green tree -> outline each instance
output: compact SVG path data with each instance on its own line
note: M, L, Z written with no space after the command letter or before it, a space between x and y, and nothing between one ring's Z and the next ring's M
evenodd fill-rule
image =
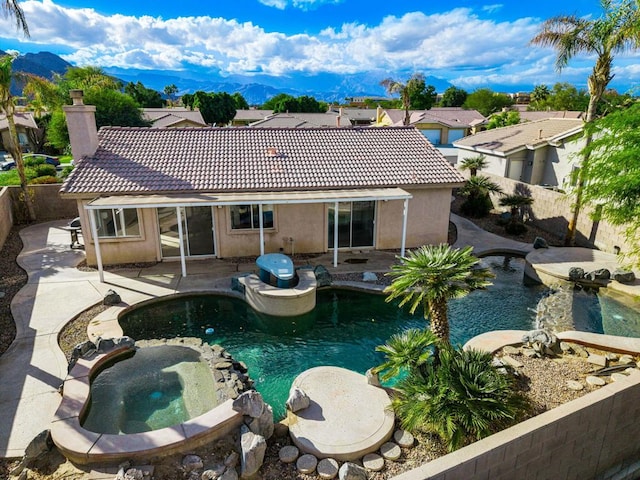
M187 93L182 95L181 100L181 101L183 105L191 110L194 110L195 96L196 95Z
M174 97L178 91L177 85L173 84L169 84L164 87L163 91L167 97L169 106L173 106L174 98Z
M16 27L18 30L22 30L25 37L29 37L30 35L28 27L24 13L22 9L19 5L18 0L2 0L1 7L3 12L5 16L11 16L15 18L16 22Z
M244 110L249 109L249 105L245 98L243 97L241 93L237 92L231 95L234 100L234 102L236 110Z
M472 290L486 287L492 283L488 280L494 276L487 268L477 268L479 260L471 254L473 248L454 249L444 243L438 246L430 245L423 246L404 257L399 257L400 263L393 265L387 274L393 278L392 283L385 289L387 303L396 299L401 299L399 306L408 305L412 315L420 307L424 320L429 319L431 332L444 343L449 343L449 327L447 305L449 300L466 296Z
M464 108L476 110L486 117L493 113L501 111L503 108L513 106L513 100L508 95L494 92L490 89L486 88L480 88L468 95L463 105Z
M96 106L96 124L98 128L105 126L139 126L143 127L151 125L142 118L142 114L136 101L128 95L115 90L103 89L94 89L85 94L84 99L87 104Z
M491 129L503 127L511 125L515 125L520 123L520 115L518 111L513 110L504 112L496 113L491 116L487 125L487 130Z
M155 90L147 88L139 81L136 83L130 82L125 85L124 92L135 100L141 108L160 108L164 106L164 102L159 92Z
M381 83L389 95L399 94L402 107L405 111L405 116L403 122L404 125L410 125L410 109L430 109L435 102L436 98L435 87L430 85L426 87L424 74L415 73L404 83L399 82L390 78L384 79Z
M14 118L14 114L15 110L13 97L10 91L11 83L13 76L12 64L14 60L13 56L7 55L0 58L0 111L6 116L8 127L8 140L5 145L5 147L14 159L20 180L21 196L26 209L28 221L32 222L36 220L36 215L32 200L27 189L27 179L25 173L25 168Z
M587 82L590 96L585 121L589 123L595 120L597 107L613 75L611 71L614 55L640 47L640 6L638 0L623 0L615 2L611 0L601 0L602 16L595 18L579 17L575 15L563 15L550 18L543 23L540 32L531 40L533 44L555 48L556 54L556 67L559 72L567 66L572 59L578 54L594 55L596 60ZM572 217L569 222L565 243L570 246L575 243L576 228L577 220L583 204L583 192L587 177L589 157L584 155L575 194ZM585 141L588 146L592 139L589 129L585 129Z
M510 216L505 228L508 233L518 235L526 231L526 227L523 222L523 213L524 207L532 205L534 200L530 197L518 194L509 194L511 195L506 195L499 200L500 205L510 208Z
M446 89L443 93L441 101L439 106L446 107L461 107L465 102L467 98L468 94L465 90L452 86Z
M549 97L550 93L548 86L544 84L535 85L530 97L532 103L540 102L544 101Z
M461 212L466 215L478 218L486 216L493 208L493 204L490 197L490 193L503 194L501 187L485 176L472 176L465 182L464 186L459 189L459 194L467 198L461 206Z
M460 170L469 170L471 178L477 176L477 171L487 167L488 163L484 154L480 154L473 157L465 157L460 165Z
M585 90L579 89L569 83L557 82L549 93L544 99L532 101L529 107L530 110L543 111L551 110L556 111L586 111L589 101L589 95Z
M584 201L598 207L601 216L613 224L626 227L626 236L632 248L626 257L640 269L640 103L636 103L629 108L616 111L588 125L588 133L593 139L580 153L590 159L582 175L586 180L583 192Z
M266 110L272 110L277 113L282 113L290 111L293 111L296 107L295 97L291 95L285 93L281 93L274 96L269 99L263 104L262 108Z
M433 360L434 347L439 339L430 330L424 329L409 329L400 333L392 335L387 341L385 345L377 346L375 350L385 355L386 359L383 363L373 369L373 373L380 374L380 378L384 381L388 381L395 378L399 378L406 374L414 372L419 372L424 373L426 365Z

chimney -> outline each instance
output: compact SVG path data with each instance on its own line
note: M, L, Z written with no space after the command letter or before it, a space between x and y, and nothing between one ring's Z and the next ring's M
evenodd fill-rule
M539 128L538 139L542 139L543 137L543 131L544 130L540 129Z
M381 122L383 114L383 110L381 106L379 104L376 109L376 124L382 123Z
M84 105L83 100L83 90L71 90L70 93L73 103L72 105L63 107L66 117L73 158L77 162L85 156L91 156L96 152L98 145L97 126L96 128L95 115L96 107L92 105Z
M339 116L336 116L336 125L337 127L341 127L341 115L337 115Z

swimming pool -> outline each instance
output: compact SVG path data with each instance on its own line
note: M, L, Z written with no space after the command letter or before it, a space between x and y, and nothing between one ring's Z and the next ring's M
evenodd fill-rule
M304 370L321 365L339 366L363 373L368 369L381 363L384 358L374 350L392 335L408 328L422 328L426 325L420 313L413 315L393 304L386 303L383 296L341 289L318 290L316 310L298 317L273 317L255 312L241 299L219 295L203 295L171 298L136 308L119 319L125 334L137 339L195 336L223 346L238 360L246 364L257 389L272 406L276 417L285 414L284 405L293 379ZM504 257L486 257L482 262L493 269L497 276L488 290L472 292L468 297L450 301L449 314L452 344L462 344L478 334L493 330L510 329L530 330L535 327L535 309L538 302L549 290L543 286L525 286L522 281L525 261L515 258L505 263ZM582 330L603 333L603 320L597 312L599 303L589 296L583 308L574 309L580 316L585 311L584 318L575 319ZM636 327L627 328L629 336L640 336L640 312L628 322ZM623 308L623 315L633 315Z

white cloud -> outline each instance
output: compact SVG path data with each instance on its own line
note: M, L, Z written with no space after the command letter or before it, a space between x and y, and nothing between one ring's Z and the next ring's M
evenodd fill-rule
M321 5L326 4L333 4L340 3L341 0L257 0L261 3L267 6L272 7L282 10L288 7L298 8L304 10L310 10L316 8Z
M327 26L317 34L302 33L292 34L266 30L255 23L208 16L169 18L146 16L104 15L91 8L65 8L50 0L28 0L21 3L29 22L32 42L43 45L59 45L72 50L64 58L75 64L109 67L173 70L200 69L216 71L223 75L261 73L272 75L335 73L388 72L419 72L444 78L466 88L491 84L554 83L558 77L553 68L553 50L529 46L528 42L539 29L538 19L528 18L500 22L482 16L467 8L457 8L446 12L428 15L418 11L383 18L376 26L353 23ZM263 0L277 6L313 6L328 0ZM15 40L20 37L8 20L0 18L0 36ZM627 75L636 79L640 74L636 65L619 63L618 76ZM589 61L582 64L574 62L583 82L586 77L582 67L593 63ZM571 70L563 71L563 81L572 81ZM498 8L496 3L484 9Z
M486 5L481 8L482 11L489 13L493 13L498 11L502 9L504 6L503 4L492 4L490 5Z

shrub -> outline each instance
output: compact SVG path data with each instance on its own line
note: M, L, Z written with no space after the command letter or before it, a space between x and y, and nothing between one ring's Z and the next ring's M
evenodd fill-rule
M51 184L60 183L60 179L59 179L55 176L46 175L44 176L40 176L35 178L28 183L30 184Z
M42 157L34 156L30 156L28 157L23 159L24 166L27 167L35 167L39 165L41 165L45 163L45 159Z
M42 163L44 164L39 164L34 167L37 175L37 177L50 176L56 177L57 173L56 168L52 165L46 164Z
M73 171L74 167L73 165L67 165L69 166L65 166L60 174L60 178L64 179Z
M505 230L508 234L515 235L520 235L527 231L527 228L523 223L519 222L510 222L505 225Z
M477 218L485 217L490 213L494 206L488 194L476 196L469 196L460 207L461 212L466 216Z

